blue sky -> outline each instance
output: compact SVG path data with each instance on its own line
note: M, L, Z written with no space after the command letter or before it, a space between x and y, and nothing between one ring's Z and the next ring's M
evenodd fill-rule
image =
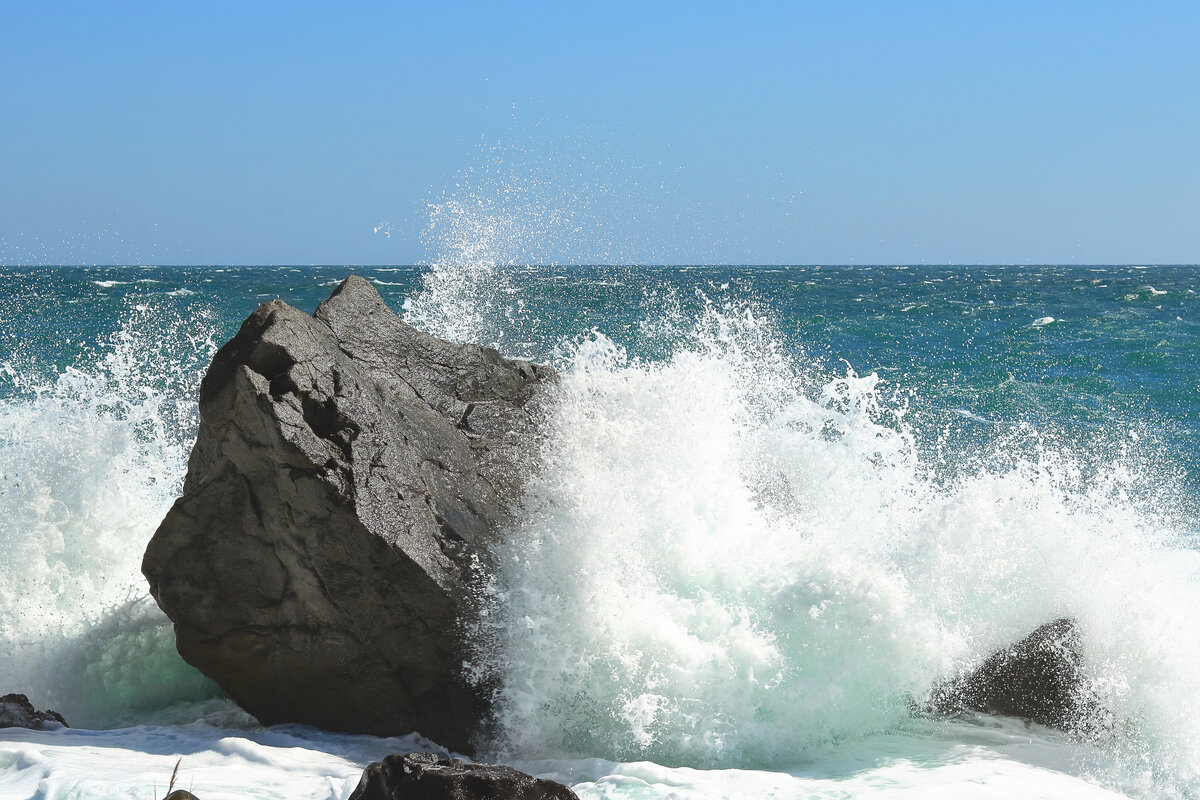
M480 214L504 214L507 198L524 208L506 235L521 238L525 217L559 216L513 251L531 259L574 261L773 263L1195 263L1200 255L1200 4L1190 2L640 3L22 3L0 0L0 263L414 263L446 255L444 238L425 235L431 205L454 200Z

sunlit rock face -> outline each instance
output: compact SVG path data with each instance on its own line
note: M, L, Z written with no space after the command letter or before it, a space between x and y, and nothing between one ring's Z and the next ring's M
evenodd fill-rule
M415 330L391 312L368 281L351 276L310 316L277 300L260 306L215 357L200 391L201 424L183 492L151 540L142 565L153 595L174 623L179 652L263 723L298 722L333 730L389 735L416 731L464 752L485 710L483 699L462 680L463 626L470 621L490 539L505 525L535 452L540 406L555 375L549 368L503 358L494 350L439 340Z

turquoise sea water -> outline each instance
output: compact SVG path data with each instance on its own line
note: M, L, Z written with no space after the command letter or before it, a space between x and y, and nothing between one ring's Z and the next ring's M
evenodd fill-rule
M207 719L217 740L250 724L180 660L137 572L142 548L179 488L195 427L194 391L211 354L258 304L277 296L310 312L351 271L370 277L390 305L420 327L555 364L568 376L513 550L542 554L499 577L478 666L502 685L495 754L574 782L585 796L927 796L984 786L975 796L1069 796L1107 789L1146 797L1200 794L1200 624L1191 619L1200 590L1193 534L1200 529L1200 377L1200 266L1036 266L554 267L458 269L443 267L53 267L0 269L0 629L4 691L25 691L88 729ZM1082 743L1005 722L909 720L908 702L945 676L1062 614L1077 617L1089 639L1090 676L1112 714L1106 738ZM0 796L22 797L33 768L14 755L0 773ZM280 779L295 794L340 797L344 787L301 789ZM53 765L43 769L67 790L73 778ZM329 754L335 740L316 737L311 746ZM58 746L35 737L20 748Z
M798 267L557 267L514 270L504 348L536 358L550 358L562 341L598 328L639 355L661 359L670 344L645 334L644 324L666 300L694 309L700 295L715 303L747 304L772 319L787 346L828 367L844 360L860 373L876 371L897 387L918 395L922 410L969 412L998 423L1053 421L1092 430L1150 417L1195 446L1200 385L1188 369L1200 352L1200 268L1124 266L806 266ZM397 309L418 286L419 267L354 268L340 267L103 267L9 268L0 273L4 304L0 330L7 353L29 360L13 369L55 370L74 364L131 317L148 312L158 325L195 328L225 339L258 303L276 296L307 310L315 307L337 280L354 270L372 278L385 298ZM10 374L0 389L5 397L19 393Z
M1200 268L1192 266L993 266L585 267L524 268L511 272L484 337L509 354L550 361L562 355L562 345L597 329L643 359L665 359L679 343L655 324L668 307L674 315L695 315L705 302L760 314L782 347L823 375L851 367L859 374L878 373L886 389L907 401L916 431L929 443L948 432L984 443L1023 423L1086 448L1120 445L1130 432L1156 440L1145 454L1176 470L1192 496L1200 495L1200 476L1185 468L1200 451L1200 381L1191 368L1200 356ZM420 287L420 267L287 267L73 267L6 269L0 276L3 305L0 332L6 367L0 375L0 398L15 397L52 381L66 367L88 368L117 331L143 336L142 348L175 347L157 380L192 379L215 343L225 340L256 305L274 296L311 311L349 271L366 274L395 309ZM156 343L139 327L167 334Z

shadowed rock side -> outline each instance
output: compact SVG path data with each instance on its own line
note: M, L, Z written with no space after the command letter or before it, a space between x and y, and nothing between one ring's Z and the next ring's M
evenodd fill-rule
M532 776L509 767L470 763L425 753L391 755L368 766L349 800L579 800L573 791L561 784Z
M472 585L489 537L503 524L535 452L537 409L553 371L526 362L507 360L491 349L441 341L409 327L390 310L367 280L352 275L310 316L277 300L262 305L217 354L200 388L200 426L183 491L149 544L142 566L153 596L175 624L178 651L264 724L299 722L333 730L388 735L417 731L464 752L484 710L480 699L462 684L460 621L473 610Z
M930 710L936 713L955 713L967 710L1021 717L1046 726L1066 731L1077 731L1097 722L1097 703L1087 695L1081 664L1079 631L1074 620L1063 618L1041 626L1024 639L991 655L979 668L967 675L937 688L930 698Z
M31 729L50 730L68 726L64 718L58 713L51 710L37 711L25 694L12 693L0 697L0 728L18 727Z

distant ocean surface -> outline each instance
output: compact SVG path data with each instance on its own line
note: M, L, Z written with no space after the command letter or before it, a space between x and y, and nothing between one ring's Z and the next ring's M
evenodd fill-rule
M570 784L587 798L1200 797L1200 321L1200 266L509 267L442 263L431 267L0 267L0 692L21 691L75 725L69 732L0 731L0 798L152 797L175 766L201 800L229 797L346 798L365 763L393 750L437 747L417 737L389 741L289 727L261 730L175 654L169 625L149 598L138 568L145 544L180 489L197 424L195 391L211 356L258 304L277 297L310 312L351 271L366 276L409 322L437 335L494 345L505 354L553 363L565 376L523 518L510 535L473 666L501 687L492 756ZM1106 708L1099 732L1084 741L1002 718L914 719L908 707L939 681L1063 615L1079 620L1090 687Z

